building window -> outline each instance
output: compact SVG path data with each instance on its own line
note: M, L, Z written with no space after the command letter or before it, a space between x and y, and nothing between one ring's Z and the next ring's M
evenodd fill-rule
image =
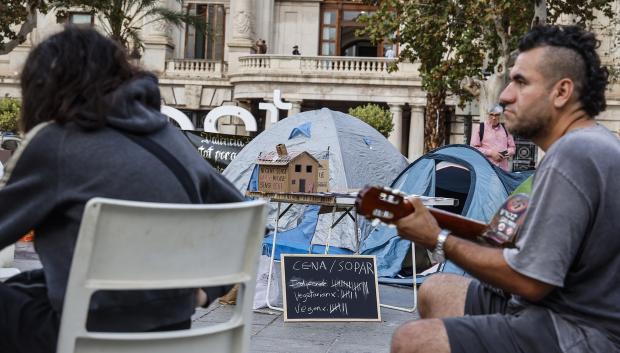
M206 26L203 31L193 26L188 26L186 33L185 58L190 59L223 60L224 56L225 24L225 9L223 4L190 4L188 6L188 14L198 16L203 19Z
M332 56L338 55L336 50L337 42L337 37L338 29L337 25L338 21L338 10L331 8L325 8L322 13L321 34L321 55Z
M358 20L360 16L375 11L375 7L345 0L333 0L329 2L324 2L321 6L320 51L320 55L333 56L379 57L383 57L387 48L382 44L373 44L368 36L357 36L356 31L364 27Z
M299 172L297 173L301 172L301 165L297 164L295 166L295 172Z
M87 25L91 26L94 25L94 17L93 15L89 13L77 12L69 12L67 18L67 23L78 25Z
M307 165L306 167L306 171L307 173L311 173L312 171L312 167L311 165Z
M291 184L294 185L296 184L296 180L294 178L292 181L291 179Z

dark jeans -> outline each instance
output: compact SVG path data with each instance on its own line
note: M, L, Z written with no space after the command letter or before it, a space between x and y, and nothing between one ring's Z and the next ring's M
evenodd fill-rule
M0 284L0 333L0 352L7 353L34 353L55 352L60 320L60 315L52 308L48 299L44 280L43 271L36 270L19 274Z
M52 308L48 298L43 271L38 270L22 273L10 278L5 282L0 284L0 353L52 353L56 351L57 341L60 325L60 315ZM191 328L191 320L187 320L180 323L159 327L150 331L166 331L186 329Z

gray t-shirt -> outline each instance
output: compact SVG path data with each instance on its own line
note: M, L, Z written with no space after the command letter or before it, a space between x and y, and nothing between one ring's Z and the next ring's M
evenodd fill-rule
M609 343L602 336L607 336L620 350L620 140L606 128L598 126L571 131L552 145L536 172L528 215L515 249L504 249L504 256L510 267L521 274L555 286L554 290L536 305L546 308L552 313L563 351L578 352L593 349ZM514 298L521 305L532 305L521 298ZM580 341L585 345L578 349Z

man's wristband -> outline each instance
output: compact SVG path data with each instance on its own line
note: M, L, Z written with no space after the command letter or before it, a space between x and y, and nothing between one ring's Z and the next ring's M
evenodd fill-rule
M450 231L446 229L442 229L444 230L441 230L437 237L437 240L436 245L433 251L432 256L433 260L439 263L445 261L445 258L444 245L447 238L450 233Z

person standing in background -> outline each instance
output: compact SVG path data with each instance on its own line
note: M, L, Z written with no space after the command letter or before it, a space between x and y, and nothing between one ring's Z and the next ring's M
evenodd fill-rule
M488 110L488 115L486 120L473 128L470 141L470 145L478 150L485 155L490 162L506 171L509 171L509 160L515 153L515 143L513 137L500 122L500 117L504 108L500 105L496 105Z
M255 46L257 54L266 54L267 52L267 48L266 41L263 39L259 39L255 42Z

